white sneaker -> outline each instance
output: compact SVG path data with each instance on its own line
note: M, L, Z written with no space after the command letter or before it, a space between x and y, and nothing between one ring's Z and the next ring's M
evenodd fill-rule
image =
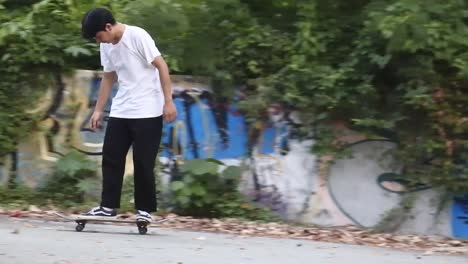
M80 217L96 218L103 217L114 217L117 215L117 211L114 209L106 209L100 206L92 208L92 209L86 213L80 215Z
M139 221L144 221L149 223L153 222L153 218L151 214L145 211L139 210L137 210L136 220Z

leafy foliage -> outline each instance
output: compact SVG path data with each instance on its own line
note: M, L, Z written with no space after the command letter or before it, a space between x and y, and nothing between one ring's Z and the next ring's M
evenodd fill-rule
M333 7L333 12L326 12L331 7L322 7L318 1L314 4L305 4L301 15L305 20L297 24L299 31L293 52L290 56L291 60L283 70L266 78L270 89L257 90L260 96L276 100L283 98L283 102L296 105L300 109L316 115L325 113L328 120L343 120L351 127L378 136L389 130L395 135L394 139L400 143L399 156L406 168L405 173L411 181L449 188L450 192L461 193L468 191L466 168L462 161L466 160L467 140L466 105L468 97L464 86L466 82L465 66L459 63L468 50L467 39L466 12L462 11L466 6L464 1L428 2L422 5L416 1L363 1L353 9L344 8L349 5L339 0ZM337 23L337 15L346 11L349 15L345 16L344 23ZM328 30L321 29L319 25L326 25Z
M265 109L273 103L281 103L301 113L305 131L316 130L317 142L315 150L335 154L343 145L330 130L330 123L338 121L374 137L388 137L399 143L399 159L405 166L405 175L410 181L445 188L454 194L468 191L467 151L468 141L467 79L468 75L468 17L466 1L455 0L439 1L389 0L326 1L322 0L294 1L195 0L191 1L145 0L124 1L110 0L63 1L53 0L27 0L21 1L0 1L0 20L2 24L0 31L0 77L0 156L14 149L19 139L33 129L40 116L28 114L46 88L60 84L62 74L76 67L98 69L97 46L80 39L79 22L84 12L92 6L106 6L113 10L120 21L141 26L148 30L169 62L172 73L203 75L212 77L216 97L232 97L238 90L231 87L243 87L244 100L239 104L251 122L264 122ZM207 161L206 167L196 168L194 174L186 172L193 181L176 183L180 206L191 204L186 197L197 196L213 187L202 185L201 177L214 177L212 162ZM190 187L187 195L183 194L180 183ZM205 197L197 203L206 203Z
M96 174L97 163L91 161L83 154L76 151L72 151L57 162L54 174L50 176L50 177L44 185L38 189L39 197L44 201L50 200L63 205L71 205L85 202L88 196L94 192L94 197L95 199L99 185L99 180Z
M252 204L237 190L238 183L242 170L236 166L229 166L222 168L223 164L216 160L209 159L205 160L199 159L193 159L185 162L180 169L181 179L171 183L171 187L175 211L183 215L189 215L203 217L242 217L255 220L263 220L272 219L275 217L268 210Z
M75 151L72 151L58 161L54 169L54 173L48 177L46 181L36 188L31 188L22 184L18 185L14 188L9 188L0 186L0 203L7 206L15 205L16 207L21 206L27 209L29 205L47 205L51 204L68 208L84 204L82 203L91 203L95 204L97 199L100 194L100 180L96 174L97 163L89 160L85 155Z
M0 186L0 204L3 206L8 205L6 206L11 206L17 208L22 208L27 209L29 205L34 204L37 200L37 193L35 190L19 184L16 188L12 189L8 188L4 186Z
M0 10L0 21L2 25L0 32L0 60L1 64L0 71L0 121L2 125L0 129L0 156L2 156L15 148L18 140L27 134L34 127L36 122L41 118L40 113L36 116L29 113L43 93L50 87L54 87L61 84L61 75L71 68L69 64L74 58L92 55L88 45L80 39L78 23L69 23L76 20L77 12L74 8L72 1L63 1L46 0L42 1L4 1L4 8Z
M466 61L468 52L467 3L459 0L439 1L383 0L337 1L330 3L322 0L304 1L238 1L234 0L212 1L196 1L194 6L175 1L181 21L181 38L170 43L169 53L176 49L178 71L188 73L202 73L213 77L217 96L232 95L233 89L225 89L235 84L245 86L245 100L240 104L250 121L263 121L265 109L272 103L281 103L298 111L306 122L306 129L318 131L316 149L328 153L338 151L343 144L329 130L331 122L339 121L372 137L388 137L399 143L399 159L405 166L405 176L412 182L447 188L450 192L461 193L468 191L468 184L466 170L468 123L466 80L468 70ZM184 62L191 60L181 54L195 55L195 61L204 62L202 66ZM141 26L151 28L151 24L143 19L139 21ZM211 47L192 52L193 47ZM193 10L200 15L189 16Z

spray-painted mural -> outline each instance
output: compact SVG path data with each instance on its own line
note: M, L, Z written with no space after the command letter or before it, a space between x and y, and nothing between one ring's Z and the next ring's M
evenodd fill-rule
M251 140L246 121L233 104L214 101L210 88L203 80L190 77L174 76L173 81L175 103L179 114L177 120L164 126L163 147L160 159L163 165L162 183L166 184L170 181L175 162L179 160L212 157L230 164L245 162L251 169L244 173L240 188L242 192L279 213L285 218L300 222L327 226L358 225L364 227L387 225L387 229L397 232L447 235L468 238L468 196L460 197L441 209L437 210L438 193L426 186L421 186L415 190L408 190L405 186L401 167L390 155L397 145L389 140L366 140L361 136L351 132L343 136L352 155L347 158L335 160L328 166L324 157L320 158L309 151L314 142L314 138L299 138L296 133L301 124L295 112L277 105L270 106L268 121L260 128L255 141ZM69 146L82 152L99 162L107 117L104 118L102 131L90 131L87 126L96 101L100 80L98 74L90 71L79 71L43 99L45 114L40 130L19 145L17 152L6 158L0 168L0 182L4 183L10 169L15 169L20 180L34 187L42 181L58 158L69 151ZM399 211L408 193L412 194L410 211ZM127 158L126 174L132 174L132 153ZM110 99L105 108L108 114L111 103ZM114 86L112 95L119 89Z

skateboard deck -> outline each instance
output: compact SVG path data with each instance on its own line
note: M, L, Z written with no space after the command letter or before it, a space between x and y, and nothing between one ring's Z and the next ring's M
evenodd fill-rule
M73 216L68 216L55 212L54 214L64 219L68 222L75 222L78 224L75 228L76 231L81 232L85 227L88 222L101 223L107 222L108 223L129 223L136 224L138 228L140 234L147 234L147 227L153 224L161 223L169 220L164 218L162 219L155 220L152 222L142 221L138 221L135 219L131 219L115 217L109 218L105 217L89 217L77 216L71 217Z

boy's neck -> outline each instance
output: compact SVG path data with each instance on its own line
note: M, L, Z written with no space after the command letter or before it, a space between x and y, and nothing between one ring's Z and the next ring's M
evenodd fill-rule
M114 27L114 28L116 31L116 33L115 38L113 43L114 45L120 42L124 33L125 29L126 26L124 24L117 22L117 23Z

